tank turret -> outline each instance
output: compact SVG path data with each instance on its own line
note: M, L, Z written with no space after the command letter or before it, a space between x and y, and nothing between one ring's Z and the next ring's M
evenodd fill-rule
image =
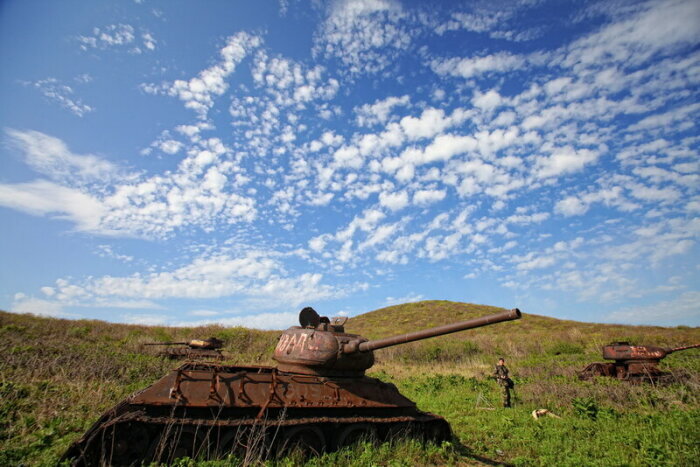
M290 328L281 335L273 357L279 363L278 370L286 372L327 376L360 376L374 364L373 350L424 339L520 318L522 314L517 308L488 316L454 323L392 337L375 340L368 340L358 335L345 333L344 326L348 318L343 317L330 319L318 315L314 309L306 307L300 312L300 325Z
M602 347L603 359L615 361L612 363L593 363L587 366L578 376L582 379L589 379L595 376L608 376L623 380L657 382L669 379L672 375L659 369L658 364L670 354L679 351L700 347L700 344L670 348L640 345L633 345L628 342L614 342Z
M666 348L651 346L636 346L626 342L615 342L603 347L603 359L612 360L623 362L636 362L634 361L658 362L670 354L679 351L700 347L700 343L688 346L684 346L673 348Z

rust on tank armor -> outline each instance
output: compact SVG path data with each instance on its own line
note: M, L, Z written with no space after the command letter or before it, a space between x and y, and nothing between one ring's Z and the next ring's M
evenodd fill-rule
M599 362L588 364L579 374L579 379L588 380L598 376L612 377L622 380L633 382L670 382L676 379L672 374L662 371L658 366L661 360L665 358L671 353L700 347L700 344L696 344L672 348L638 345L632 345L628 342L614 342L602 347L603 358L615 362Z
M158 355L172 359L203 360L224 360L221 350L225 342L213 337L206 339L195 339L183 342L168 342L146 343L142 345L147 346L163 346L167 347L157 353ZM171 347L176 345L182 347Z
M364 437L384 440L401 433L438 441L451 438L451 428L444 418L418 409L415 403L402 395L394 385L367 376L363 373L374 364L373 350L389 346L520 318L520 311L516 309L484 317L384 339L370 341L358 335L346 333L344 327L347 318L321 318L312 308L305 308L300 314L300 326L294 326L281 335L272 357L278 362L278 367L227 365L210 362L187 362L103 414L81 438L70 446L62 459L76 466L136 464L154 462L170 463L177 457L221 458L250 449L253 437L264 447L263 456L283 455L296 446L313 455L341 447Z

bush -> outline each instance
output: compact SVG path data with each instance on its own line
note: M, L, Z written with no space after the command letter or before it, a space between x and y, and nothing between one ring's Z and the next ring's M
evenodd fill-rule
M80 338L84 338L90 333L91 329L89 326L74 326L69 329L67 335L73 337Z
M597 419L599 409L597 403L591 398L586 398L578 397L573 399L572 404L576 414L583 418L587 418L593 420Z
M471 341L442 340L419 342L394 348L394 350L385 354L394 359L398 358L405 363L427 363L446 362L455 363L468 361L481 352L480 347L475 343Z
M551 355L559 355L566 354L564 355L579 354L583 354L584 350L582 346L569 342L561 341L554 344L554 345L547 349L547 353Z

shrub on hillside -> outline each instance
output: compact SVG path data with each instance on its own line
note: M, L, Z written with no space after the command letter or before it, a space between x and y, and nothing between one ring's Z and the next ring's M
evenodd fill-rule
M551 355L560 355L579 354L583 354L584 350L582 346L569 342L561 341L556 343L547 349L547 353Z
M411 344L394 347L383 353L382 360L398 360L404 363L426 363L447 362L456 363L469 361L474 356L481 353L480 346L471 341L442 340L432 341L429 340L424 342L418 342Z

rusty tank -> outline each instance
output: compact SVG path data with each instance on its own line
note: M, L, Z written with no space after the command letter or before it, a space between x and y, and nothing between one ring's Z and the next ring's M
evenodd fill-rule
M658 366L662 359L675 352L700 347L700 344L671 348L640 345L632 345L628 342L614 342L602 347L603 359L614 361L602 363L598 362L590 364L579 373L579 379L587 380L597 376L611 377L632 382L670 382L675 379L673 374L661 370Z
M159 351L158 355L174 360L178 359L197 360L224 360L221 350L225 342L217 338L211 337L207 339L195 339L183 342L168 342L146 343L142 345L147 346L161 346L166 347Z
M232 454L244 460L282 455L298 448L305 454L317 454L342 447L365 437L380 440L403 434L437 441L451 438L451 428L444 418L420 410L393 385L364 375L374 362L373 350L520 318L521 314L518 309L379 340L370 340L344 331L347 318L330 319L320 316L310 307L300 312L300 326L294 326L281 335L273 354L278 366L236 366L214 363L186 362L148 387L132 395L103 414L83 436L69 447L62 459L74 466L109 465L128 465L155 462L171 463L173 459L185 456L202 459L222 458Z

